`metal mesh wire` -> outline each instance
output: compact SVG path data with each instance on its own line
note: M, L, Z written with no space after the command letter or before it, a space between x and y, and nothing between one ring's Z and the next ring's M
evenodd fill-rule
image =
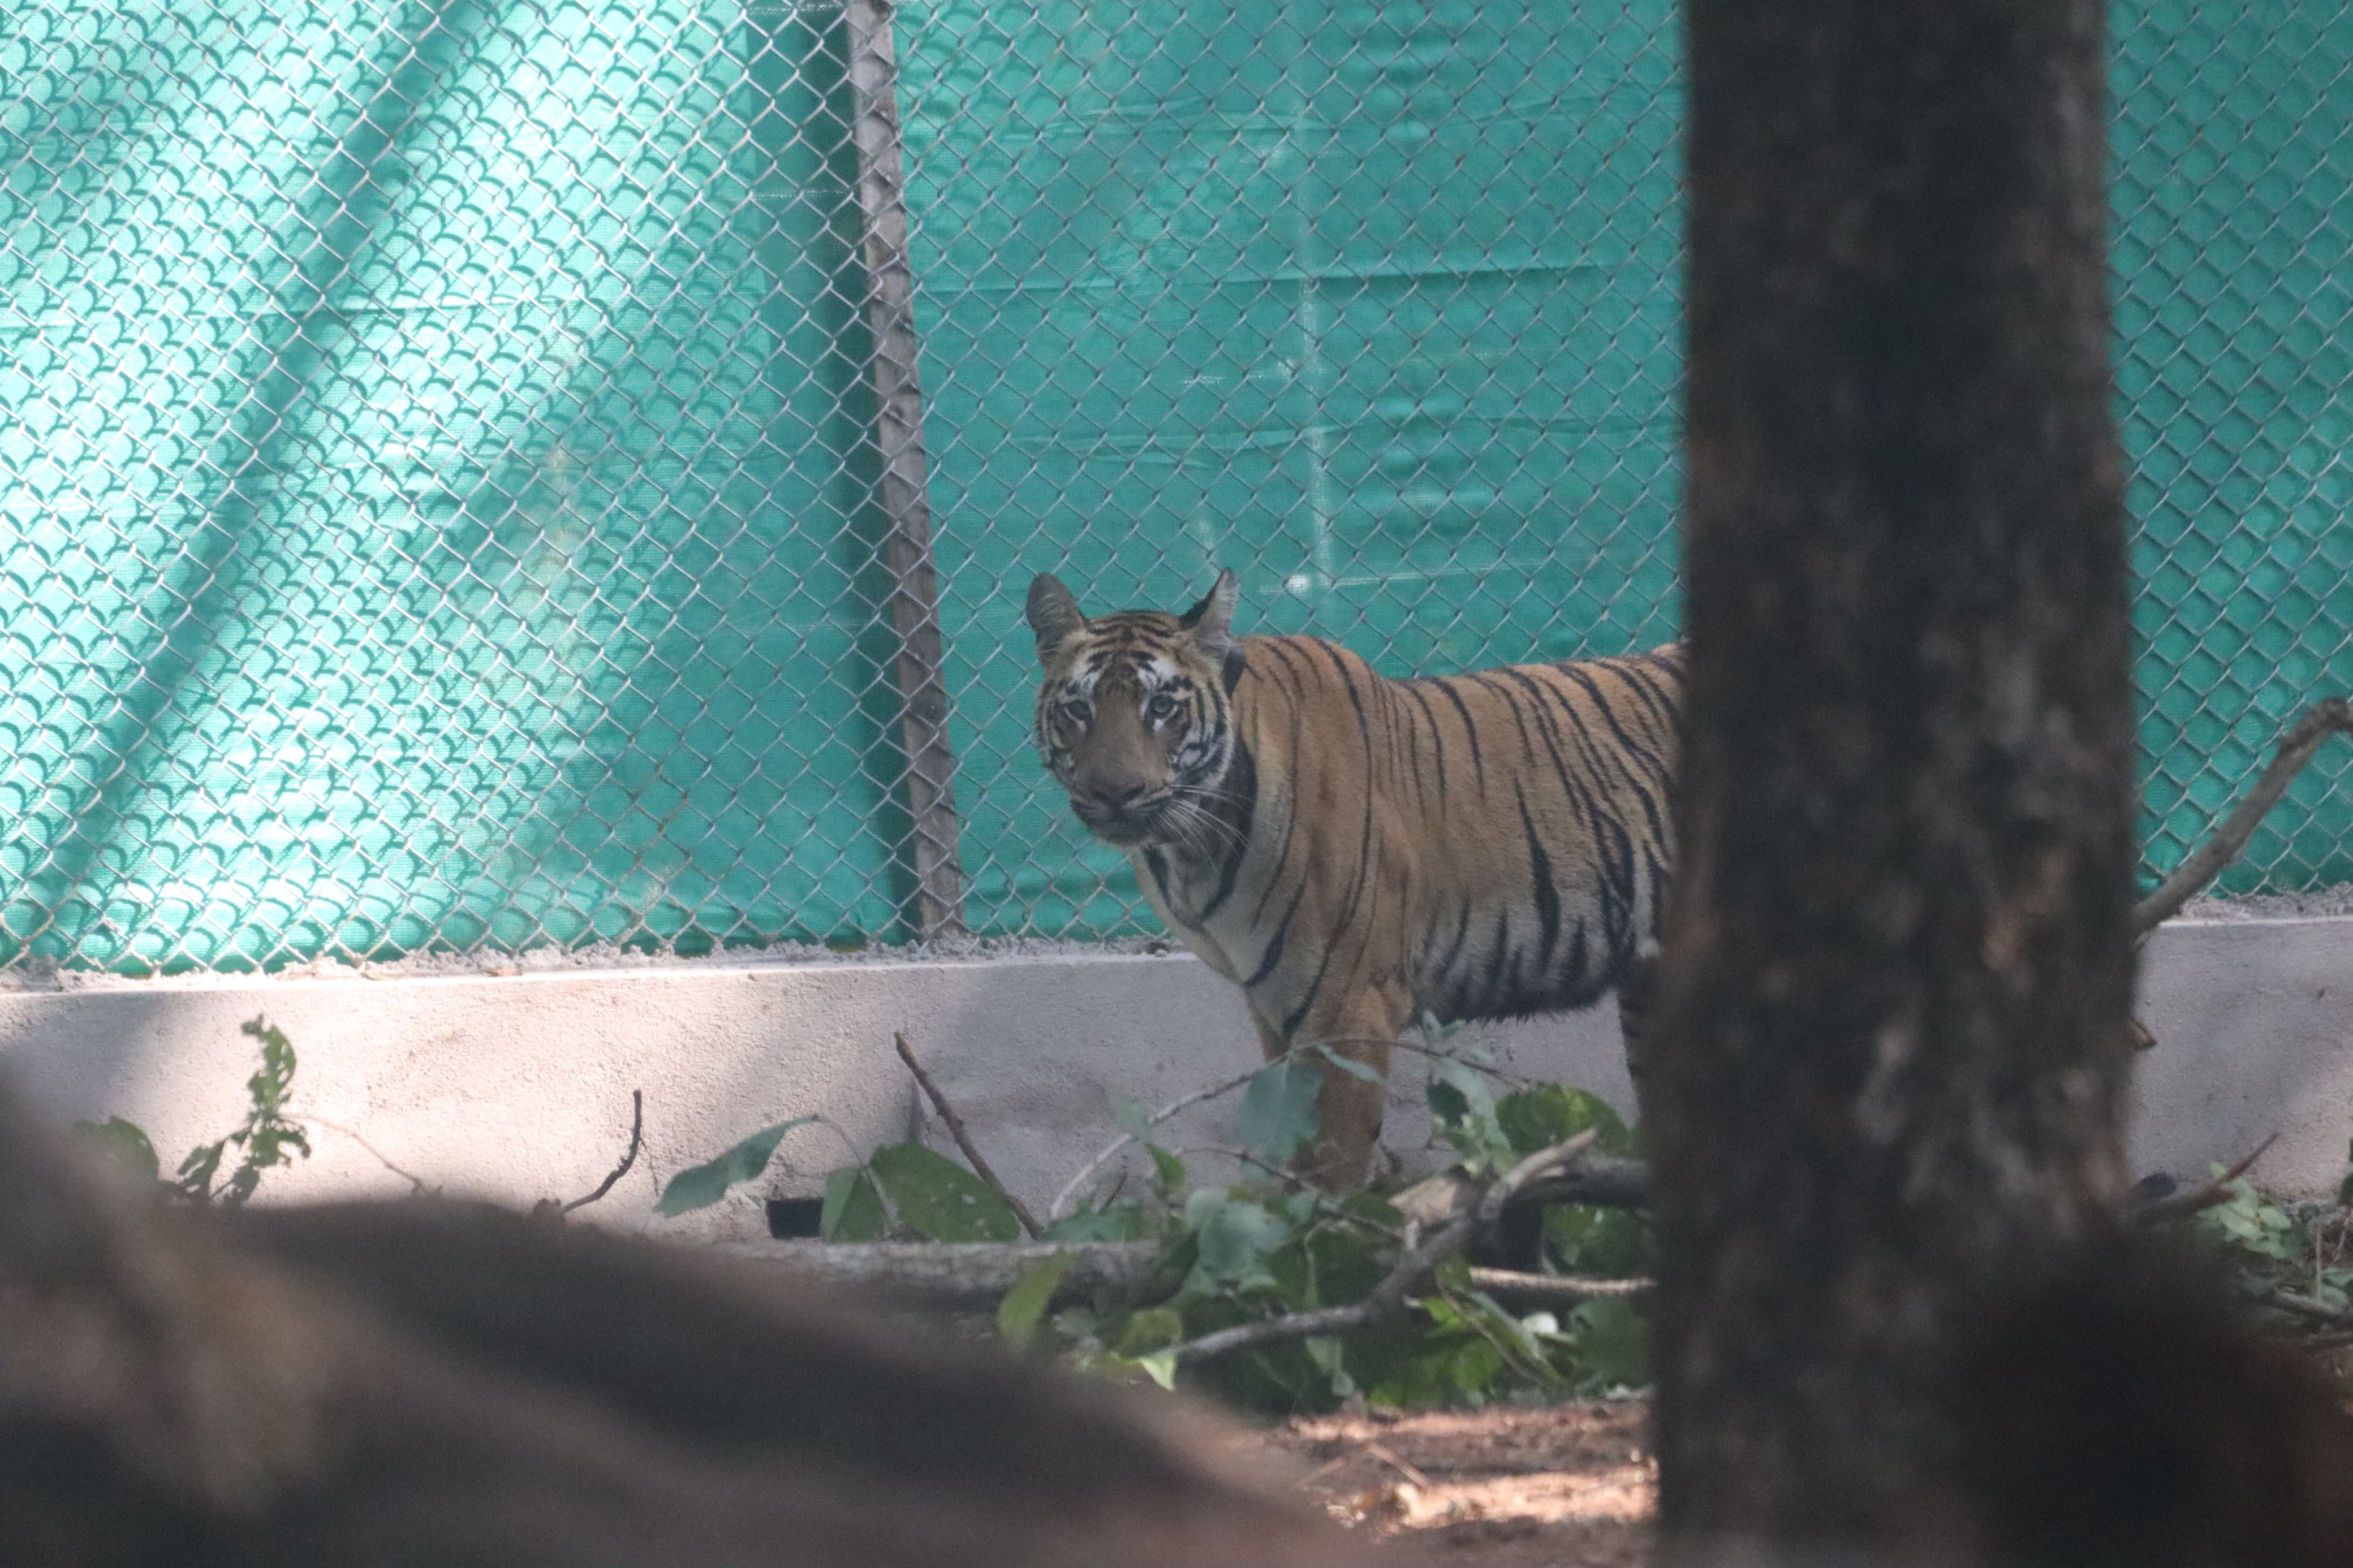
M1198 0L754 4L26 0L0 46L0 958L147 973L608 942L667 951L938 933L1109 935L1148 923L1115 857L1083 838L1028 750L1032 649L1018 607L1032 572L1061 572L1090 608L1188 602L1223 563L1242 573L1245 626L1320 631L1398 672L1645 646L1672 636L1679 86L1668 0L1325 0L1245 9ZM2116 213L2119 372L2137 525L2151 866L2170 865L2255 767L2283 717L2348 676L2348 335L2353 321L2353 9L2273 0L2233 8L2150 5L2118 19ZM2274 815L2237 885L2286 889L2352 879L2353 796L2331 758Z

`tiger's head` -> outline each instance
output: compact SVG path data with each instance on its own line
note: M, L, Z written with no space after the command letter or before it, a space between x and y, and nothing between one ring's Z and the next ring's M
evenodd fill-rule
M1244 655L1230 628L1238 591L1235 574L1222 570L1208 594L1183 616L1138 609L1087 619L1068 587L1049 574L1034 579L1026 606L1044 673L1036 707L1035 737L1042 760L1069 793L1074 815L1100 839L1119 848L1190 842L1234 756L1230 696L1243 671Z

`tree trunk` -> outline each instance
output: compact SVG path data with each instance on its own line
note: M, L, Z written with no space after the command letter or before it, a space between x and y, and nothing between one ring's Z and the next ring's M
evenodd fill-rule
M1687 1552L1748 1538L1835 1547L1894 1546L1933 1531L1951 1440L1933 1385L1941 1337L1971 1289L2085 1234L2121 1194L2131 978L2131 738L2125 555L2104 300L2105 45L2099 0L1689 0L1688 749L1680 800L1684 844L1662 974L1662 1049L1648 1089L1661 1227L1657 1423L1663 1531Z

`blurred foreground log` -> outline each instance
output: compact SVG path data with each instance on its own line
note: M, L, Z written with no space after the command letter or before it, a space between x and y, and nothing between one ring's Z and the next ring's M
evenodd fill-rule
M501 1211L425 1201L218 1213L171 1212L114 1189L0 1097L0 1562L28 1564L310 1565L338 1563L566 1568L907 1568L1356 1563L1365 1550L1231 1468L1211 1430L1170 1407L1042 1368L888 1331L862 1308L721 1261Z

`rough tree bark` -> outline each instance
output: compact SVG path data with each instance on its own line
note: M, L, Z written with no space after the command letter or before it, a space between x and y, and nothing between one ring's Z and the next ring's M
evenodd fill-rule
M1683 870L1665 947L1662 1047L1650 1092L1661 1237L1657 1423L1663 1529L1694 1555L1745 1539L1883 1549L1935 1531L1950 1441L1931 1384L1939 1339L1971 1289L2092 1230L2125 1185L2121 1122L2129 1058L2131 795L2126 568L2104 293L2104 42L2100 0L1690 0L1687 622L1692 655Z

